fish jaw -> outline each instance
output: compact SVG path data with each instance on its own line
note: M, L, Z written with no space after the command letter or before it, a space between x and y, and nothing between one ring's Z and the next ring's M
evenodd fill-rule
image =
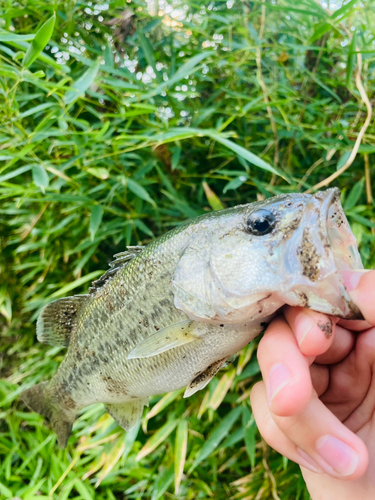
M307 204L299 227L293 236L296 241L290 241L286 251L293 255L292 246L297 244L297 251L289 273L288 288L277 295L284 298L286 304L293 306L301 306L310 308L323 313L334 315L347 319L362 319L362 315L352 300L345 287L341 271L363 269L361 258L357 248L356 241L340 203L340 192L335 188L316 193Z

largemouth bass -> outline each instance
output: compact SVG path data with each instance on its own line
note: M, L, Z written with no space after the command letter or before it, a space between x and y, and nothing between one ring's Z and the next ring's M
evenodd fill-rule
M29 408L48 418L57 435L59 446L65 447L76 415L86 405L103 402L108 412L126 431L135 425L150 397L187 386L185 398L205 387L226 361L259 334L283 305L301 306L344 318L361 317L345 288L339 271L363 268L355 240L341 206L337 188L314 194L290 194L207 214L186 222L144 247L130 247L127 252L117 255L109 270L92 287L89 294L59 299L44 307L37 322L38 341L67 347L67 353L57 372L50 381L43 382L25 391L21 397Z

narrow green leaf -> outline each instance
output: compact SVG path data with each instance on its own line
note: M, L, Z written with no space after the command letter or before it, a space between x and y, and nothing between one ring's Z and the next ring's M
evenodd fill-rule
M13 496L12 491L5 486L5 485L0 482L0 493L6 498L13 498Z
M346 85L349 86L351 81L353 70L355 63L356 53L355 55L356 47L356 32L354 32L352 38L349 48L348 52L346 74Z
M101 223L103 214L103 209L101 205L96 205L92 208L91 213L89 229L91 239L93 242L96 233Z
M260 373L260 369L259 364L257 358L253 358L247 365L243 370L241 374L236 377L236 381L240 381L253 376L259 373Z
M55 106L56 108L57 104L54 102L47 102L49 103L44 103L31 108L14 118L14 121L20 119L22 119L28 116L30 116L39 112L45 109L47 109Z
M28 67L36 60L39 55L43 50L49 41L52 35L54 28L56 16L55 14L43 24L36 34L23 59L22 64L24 67Z
M168 393L164 396L157 402L155 406L154 405L148 413L147 412L146 419L148 420L152 418L158 414L162 411L178 397L185 391L185 388L169 393Z
M157 95L161 92L166 88L171 86L183 79L186 75L191 75L196 72L199 68L198 64L204 59L209 56L215 54L211 51L206 52L202 52L194 56L179 68L175 74L168 80L159 85L156 89L153 90L144 97L148 99L153 96Z
M351 153L351 151L347 151L343 153L339 159L336 166L336 170L340 170L340 169L347 161Z
M45 169L40 165L36 165L32 167L32 171L33 181L36 186L40 187L43 193L45 192L45 188L48 187L49 183L49 178L47 173Z
M174 468L173 463L169 468L169 469L158 475L154 485L153 494L152 492L151 500L158 500L162 497L169 487L173 480L174 474Z
M37 58L42 62L49 66L53 67L58 73L70 73L70 70L69 66L60 64L53 58L43 52L40 52ZM31 44L27 42L23 41L18 41L16 42L10 41L6 42L13 47L17 48L19 50L27 52L31 46ZM35 79L35 73L33 74L24 73L22 78L26 81L30 81L35 84L34 80L29 76L32 75ZM0 73L2 68L0 66Z
M250 461L251 467L254 468L255 466L255 450L256 442L255 438L256 428L256 424L253 416L247 406L243 406L242 421L244 432L244 437L246 448Z
M208 201L212 209L216 211L224 209L224 206L219 198L213 191L206 182L203 182L203 187Z
M344 210L350 210L355 207L363 191L364 185L364 178L363 178L355 184L351 190L344 204Z
M311 44L322 37L323 35L332 29L332 25L329 23L324 22L315 25L314 33L313 34L308 41L307 44Z
M188 439L188 424L185 419L180 421L177 427L176 438L175 443L174 464L175 492L176 496L178 494L181 481L185 464L187 447Z
M242 411L242 407L238 406L230 411L222 420L212 433L201 449L194 461L192 466L188 473L190 473L204 460L215 450L220 443L227 435L230 431L236 421L239 417Z
M100 60L96 60L88 70L77 80L73 83L70 89L66 93L63 100L66 104L72 104L87 91L94 81L98 73L100 66Z
M108 170L104 167L93 167L87 169L87 172L96 177L100 179L105 180L109 178L109 174Z
M240 176L235 178L227 183L224 187L223 189L223 193L225 193L229 190L235 190L237 189L248 180L248 176L244 173L244 174Z
M93 500L93 490L88 488L83 482L78 479L76 479L74 486L80 495L84 500Z
M98 270L93 272L92 272L66 285L52 294L51 294L49 298L53 298L62 296L74 289L90 281L92 281L100 275L101 275L105 272L102 270Z
M273 173L289 182L288 176L282 172L274 167L273 167L263 160L256 155L247 150L246 149L227 139L215 131L211 130L202 131L204 134L225 146L236 153L252 164L262 169Z
M1 31L0 34L0 42L7 42L14 41L12 42L23 41L30 41L34 39L35 38L35 34L28 34L22 35L9 32L5 32Z
M160 73L157 71L156 66L156 62L152 46L149 41L139 29L138 32L138 36L143 53L148 65L152 67L156 76L159 81L160 79Z
M135 195L144 200L150 203L154 206L156 206L155 202L154 201L143 187L131 178L126 178L126 183L130 191L132 191Z
M340 18L340 22L342 20L342 16L345 14L347 15L351 13L347 11L355 6L358 1L359 0L352 0L350 1L332 13L331 18L332 19L336 19Z
M27 165L14 170L13 170L1 176L0 177L0 183L6 181L24 173L30 170L32 167L31 165Z
M111 44L107 44L104 53L104 57L105 65L108 67L113 69L114 67L114 61L112 49L110 45Z
M149 454L165 441L178 424L178 420L169 420L159 429L158 429L142 448L139 452L136 458L137 462L143 458Z

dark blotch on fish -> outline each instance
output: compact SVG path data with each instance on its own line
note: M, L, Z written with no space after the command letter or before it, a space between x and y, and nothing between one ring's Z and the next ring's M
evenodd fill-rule
M328 319L328 320L324 322L322 321L318 321L317 325L324 333L327 339L329 339L332 335L332 326L333 324L331 319Z

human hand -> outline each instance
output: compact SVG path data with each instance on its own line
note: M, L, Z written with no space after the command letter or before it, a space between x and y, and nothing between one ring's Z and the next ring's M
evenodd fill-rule
M251 402L255 418L260 432L268 444L280 453L299 464L311 496L315 500L337 498L341 500L357 498L364 500L375 498L375 291L375 271L363 272L348 272L344 276L348 291L363 314L366 321L345 321L306 309L287 307L284 312L284 318L278 317L270 324L258 347L258 358L264 381L255 385L251 394Z

